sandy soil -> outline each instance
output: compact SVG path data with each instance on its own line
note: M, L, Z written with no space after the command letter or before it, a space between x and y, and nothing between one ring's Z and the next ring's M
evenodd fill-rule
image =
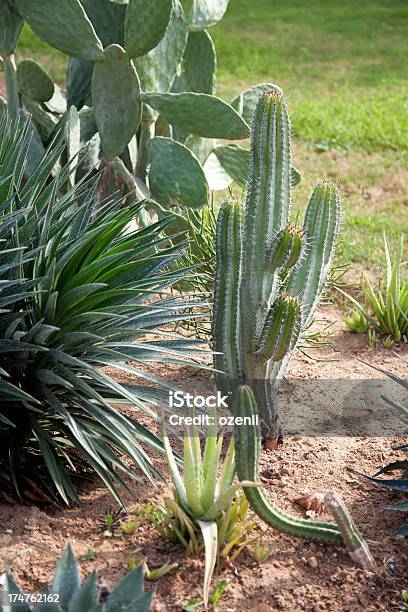
M248 550L232 565L227 565L218 579L224 578L231 582L216 609L227 611L309 610L314 612L326 610L363 611L401 610L401 590L408 588L407 574L408 562L406 542L392 537L402 520L400 513L385 510L384 506L400 499L402 495L377 488L348 469L371 474L380 466L398 458L400 453L391 449L402 437L311 437L295 435L287 437L279 450L264 450L261 471L264 485L273 500L290 512L301 516L305 513L293 503L294 499L308 492L335 490L342 494L358 524L365 524L365 535L379 568L373 573L355 568L343 548L297 539L278 533L260 522L257 528L265 543L273 543L273 551L266 562L259 565ZM112 501L100 485L95 482L84 491L82 507L59 510L48 506L38 507L19 504L0 503L0 573L9 567L21 586L29 592L36 592L50 579L56 562L67 542L71 542L78 557L91 548L95 559L79 561L84 576L96 567L109 588L127 572L129 559L147 557L150 568L156 568L167 562L178 563L178 569L156 583L147 583L147 588L156 588L153 611L181 610L191 598L200 596L203 566L202 559L186 558L180 545L171 545L148 524L144 524L133 535L110 539L103 536L99 523ZM408 351L400 348L396 353L382 349L367 349L366 337L346 334L339 322L335 327L332 346L318 354L337 361L316 362L298 352L290 370L288 378L325 379L377 378L382 376L355 358L360 358L406 377ZM135 499L127 498L129 514L148 501L160 501L171 493L168 485L160 484L155 492L145 481L133 486ZM320 318L330 322L342 318L334 306L327 306L320 312ZM166 367L166 374L178 379L192 375L176 368L170 369ZM163 462L158 458L158 463L165 474Z

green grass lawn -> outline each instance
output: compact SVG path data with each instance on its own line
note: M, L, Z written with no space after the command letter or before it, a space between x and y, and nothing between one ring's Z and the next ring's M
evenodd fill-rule
M308 142L320 143L324 146L361 147L367 150L381 150L385 147L406 151L408 147L408 38L407 34L408 4L405 0L332 0L230 0L230 6L225 18L212 30L219 55L219 82L221 92L228 97L254 82L267 81L275 82L283 88L291 103L294 132Z
M296 200L303 204L315 180L329 176L337 178L343 194L344 215L342 241L339 258L356 263L356 270L364 267L378 270L382 265L382 231L386 230L395 245L400 232L408 233L408 35L408 0L307 0L231 0L224 20L210 30L218 50L218 76L219 94L227 100L252 84L266 81L276 83L282 87L289 101L297 147L295 161L305 178L296 192ZM19 57L36 57L58 81L65 82L66 57L42 43L26 26L19 47Z

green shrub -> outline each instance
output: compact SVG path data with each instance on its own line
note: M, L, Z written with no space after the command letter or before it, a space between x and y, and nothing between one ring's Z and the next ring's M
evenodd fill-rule
M186 318L185 308L191 301L163 294L174 283L186 278L186 270L168 271L184 246L168 247L168 238L159 238L169 221L164 219L143 229L132 230L129 225L140 210L137 204L121 209L121 202L108 200L95 217L95 181L83 182L73 188L69 187L69 169L65 168L51 181L47 179L60 154L60 146L51 149L27 182L22 181L30 126L10 122L4 115L0 124L0 478L2 486L13 487L19 494L37 484L48 496L57 493L64 502L79 501L73 478L95 472L119 502L118 483L126 486L120 474L137 478L125 456L151 481L159 475L144 447L161 450L160 441L133 416L126 416L114 407L118 404L127 404L154 417L154 406L164 391L135 383L166 384L142 367L148 362L175 360L190 364L189 355L196 351L194 340L150 337L165 325ZM119 383L103 367L109 367L125 373L134 383Z

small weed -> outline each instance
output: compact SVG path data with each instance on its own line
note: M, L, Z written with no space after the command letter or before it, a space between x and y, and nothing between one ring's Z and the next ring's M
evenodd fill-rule
M390 335L383 339L383 345L385 349L392 349L394 345L394 341L392 337Z
M368 330L368 347L371 348L375 348L376 346L376 333L374 328L370 327Z
M147 519L151 523L161 536L173 542L179 540L177 529L174 522L174 514L167 508L163 509L157 505L148 502L138 511L138 515Z
M209 598L209 602L211 606L215 607L218 602L221 598L230 583L229 581L225 580L221 580L217 585L214 590L211 594ZM201 606L204 605L204 601L198 598L192 598L183 608L183 612L192 612Z
M349 315L344 318L344 321L349 332L354 333L362 334L367 332L369 328L369 324L366 319L363 313L359 309L354 309Z
M263 545L260 536L258 535L253 544L251 548L251 551L254 557L258 564L264 563L270 556L273 550L273 544Z
M95 559L95 554L92 548L88 548L85 554L79 555L79 560L82 561L87 561L89 560L94 561Z
M133 557L129 559L128 566L129 572L133 571L142 564L145 578L150 581L156 581L158 580L170 572L178 568L180 564L176 563L167 563L156 569L150 570L147 564L147 560L143 559L138 563ZM137 554L141 549L137 549L133 554Z
M123 519L127 517L127 514L124 508L121 508L115 512L109 507L108 511L103 518L99 523L105 537L121 537L123 534L121 528L122 523Z

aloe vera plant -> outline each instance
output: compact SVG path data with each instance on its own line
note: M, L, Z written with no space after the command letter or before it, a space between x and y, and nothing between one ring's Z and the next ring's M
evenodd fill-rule
M68 545L56 568L49 591L45 591L41 599L39 594L35 600L41 602L34 608L39 612L47 610L53 612L64 612L68 610L72 612L117 612L122 609L131 612L149 612L154 591L144 591L144 574L142 565L138 566L120 581L113 589L109 595L102 598L98 588L96 571L92 572L81 585L79 569L70 545ZM4 602L3 610L9 612L30 612L30 607L25 601L23 593L10 574L6 574Z
M79 155L84 171L99 168L102 173L100 188L103 196L124 189L131 198L140 200L147 192L152 195L146 207L150 214L139 215L146 224L157 214L162 217L169 208L177 208L183 215L186 208L199 208L207 203L209 191L220 186L216 177L222 172L221 189L236 181L245 182L247 151L236 144L232 150L216 144L216 139L240 140L248 137L256 93L271 86L263 83L243 92L229 104L216 97L216 51L208 29L222 18L228 6L228 0L195 0L191 3L178 0L131 0L119 2L112 0L65 0L61 3L47 0L2 0L0 8L0 54L3 58L6 79L7 103L10 114L29 112L37 146L30 149L28 170L36 164L55 133L59 132L73 155ZM69 56L66 87L61 90L35 61L25 59L17 67L14 55L24 21L48 44ZM70 130L62 130L71 112ZM73 134L79 132L79 141L72 147Z
M174 500L166 500L166 506L172 510L175 515L179 517L190 532L190 536L194 537L193 528L190 521L199 526L202 533L205 550L205 571L203 593L205 604L208 602L211 579L217 559L219 522L227 510L231 511L231 503L238 490L244 486L249 488L258 487L258 483L253 481L239 482L234 483L235 469L235 449L232 437L221 470L220 469L220 460L223 442L223 435L217 436L217 429L216 410L212 409L211 416L203 454L200 447L200 438L194 425L187 425L184 437L184 451L183 476L180 472L168 438L164 418L163 422L163 442L169 469L174 488ZM224 530L227 526L221 522L220 529ZM223 533L222 540L226 537Z
M233 392L240 383L250 386L255 394L264 435L278 437L278 429L273 399L277 383L284 373L301 331L309 325L322 294L329 271L338 231L340 211L339 194L336 185L331 182L322 182L315 187L307 207L302 228L290 225L289 218L292 185L290 124L285 102L280 90L274 89L260 95L254 116L246 201L243 207L240 202L231 200L224 203L218 216L216 243L216 269L214 299L213 330L216 369L220 371L216 381L223 393Z

